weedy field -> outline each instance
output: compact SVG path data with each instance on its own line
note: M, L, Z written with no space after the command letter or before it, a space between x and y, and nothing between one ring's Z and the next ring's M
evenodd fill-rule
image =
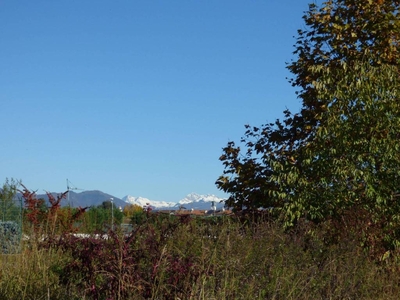
M400 292L397 255L394 251L383 258L373 258L350 233L334 243L327 241L327 232L323 226L311 228L307 223L299 224L295 229L284 231L278 222L265 219L253 220L231 216L223 217L197 218L152 214L149 218L128 234L117 231L108 231L107 239L94 236L83 238L66 233L59 235L47 235L46 239L35 239L35 235L23 242L22 252L17 254L2 254L0 260L0 299L397 299Z

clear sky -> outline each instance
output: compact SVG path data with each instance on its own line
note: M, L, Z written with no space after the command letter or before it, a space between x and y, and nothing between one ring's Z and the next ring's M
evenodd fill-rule
M87 190L100 190L119 198L128 195L145 197L153 200L178 201L190 192L226 196L216 188L215 181L223 171L223 166L218 159L229 140L239 141L244 131L244 124L259 125L282 117L282 112L286 107L296 111L301 105L286 77L290 76L284 65L293 58L295 38L298 28L304 28L302 16L311 0L198 1L190 0L170 1L37 0L2 0L0 4L0 99L1 103L0 124L0 179L3 183L6 177L20 179L31 190L65 192L67 178L77 187Z

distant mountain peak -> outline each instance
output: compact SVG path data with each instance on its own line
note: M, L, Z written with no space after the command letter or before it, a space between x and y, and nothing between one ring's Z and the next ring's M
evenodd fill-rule
M151 200L147 198L141 197L136 197L128 195L124 197L123 196L122 200L130 204L134 204L142 207L149 206L149 205L152 207L157 209L162 208L174 206L176 203L171 202L159 201Z
M212 194L202 195L194 192L187 194L184 198L177 202L155 201L141 196L136 197L128 195L120 199L116 197L98 190L93 190L91 191L87 191L79 192L69 191L66 198L61 201L61 205L64 206L70 205L74 207L99 206L105 201L109 201L112 200L117 207L124 207L128 204L135 204L144 207L150 206L154 209L159 210L159 209L174 210L183 208L189 210L191 209L208 210L212 209L213 200L217 210L221 209L224 207L226 199L220 198ZM37 198L44 198L49 206L47 194L37 194ZM61 194L59 193L51 193L54 195Z
M142 207L150 205L153 209L178 209L182 207L182 205L186 209L195 209L206 210L211 209L212 201L218 210L224 207L224 199L211 194L203 195L196 193L192 192L187 195L177 203L175 202L170 202L151 200L147 198L141 197L137 197L128 195L122 198L122 200L128 203L138 205Z
M179 201L179 204L185 204L195 202L210 202L215 201L213 202L218 203L225 200L225 199L217 197L217 196L211 194L203 195L201 195L193 192L189 194L184 198Z

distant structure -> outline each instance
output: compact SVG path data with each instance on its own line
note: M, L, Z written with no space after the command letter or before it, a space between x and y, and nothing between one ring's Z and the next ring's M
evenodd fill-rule
M68 179L66 179L67 185L67 202L69 207L73 207L73 205L72 201L70 202L69 194L71 193L68 193L72 190L84 190L79 188L78 188L71 183ZM73 185L73 187L70 186Z
M215 201L212 201L211 204L211 210L212 208L214 215L216 211L216 206Z

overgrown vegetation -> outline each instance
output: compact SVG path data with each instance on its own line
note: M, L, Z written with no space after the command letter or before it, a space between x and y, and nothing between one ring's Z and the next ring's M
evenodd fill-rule
M148 209L141 212L140 222L132 215L133 231L127 235L118 227L105 233L101 231L90 234L75 234L81 228L73 226L61 226L54 218L62 208L52 201L55 208L43 210L42 206L33 206L31 210L25 210L27 215L41 218L26 218L22 251L18 254L2 254L0 258L0 299L327 299L397 299L400 288L397 274L400 265L398 252L394 251L383 257L371 256L359 242L362 231L357 230L358 218L347 217L347 225L355 230L344 231L334 223L316 224L303 219L292 230L287 230L266 211L250 215L240 215L201 217L155 213ZM35 194L26 189L24 196L33 203ZM75 220L82 220L87 212L83 211ZM44 220L43 224L38 223L39 219ZM85 224L72 222L68 224Z
M305 222L297 225L296 230L285 232L280 225L261 216L257 222L249 222L245 219L230 216L200 219L156 214L152 213L147 221L127 236L117 231L110 231L105 235L94 235L82 237L65 234L25 244L21 255L2 255L0 262L0 298L5 299L328 299L397 299L400 289L397 273L399 265L394 255L381 261L372 260L355 241L353 233L345 234L339 243L332 243L328 240L329 228Z

